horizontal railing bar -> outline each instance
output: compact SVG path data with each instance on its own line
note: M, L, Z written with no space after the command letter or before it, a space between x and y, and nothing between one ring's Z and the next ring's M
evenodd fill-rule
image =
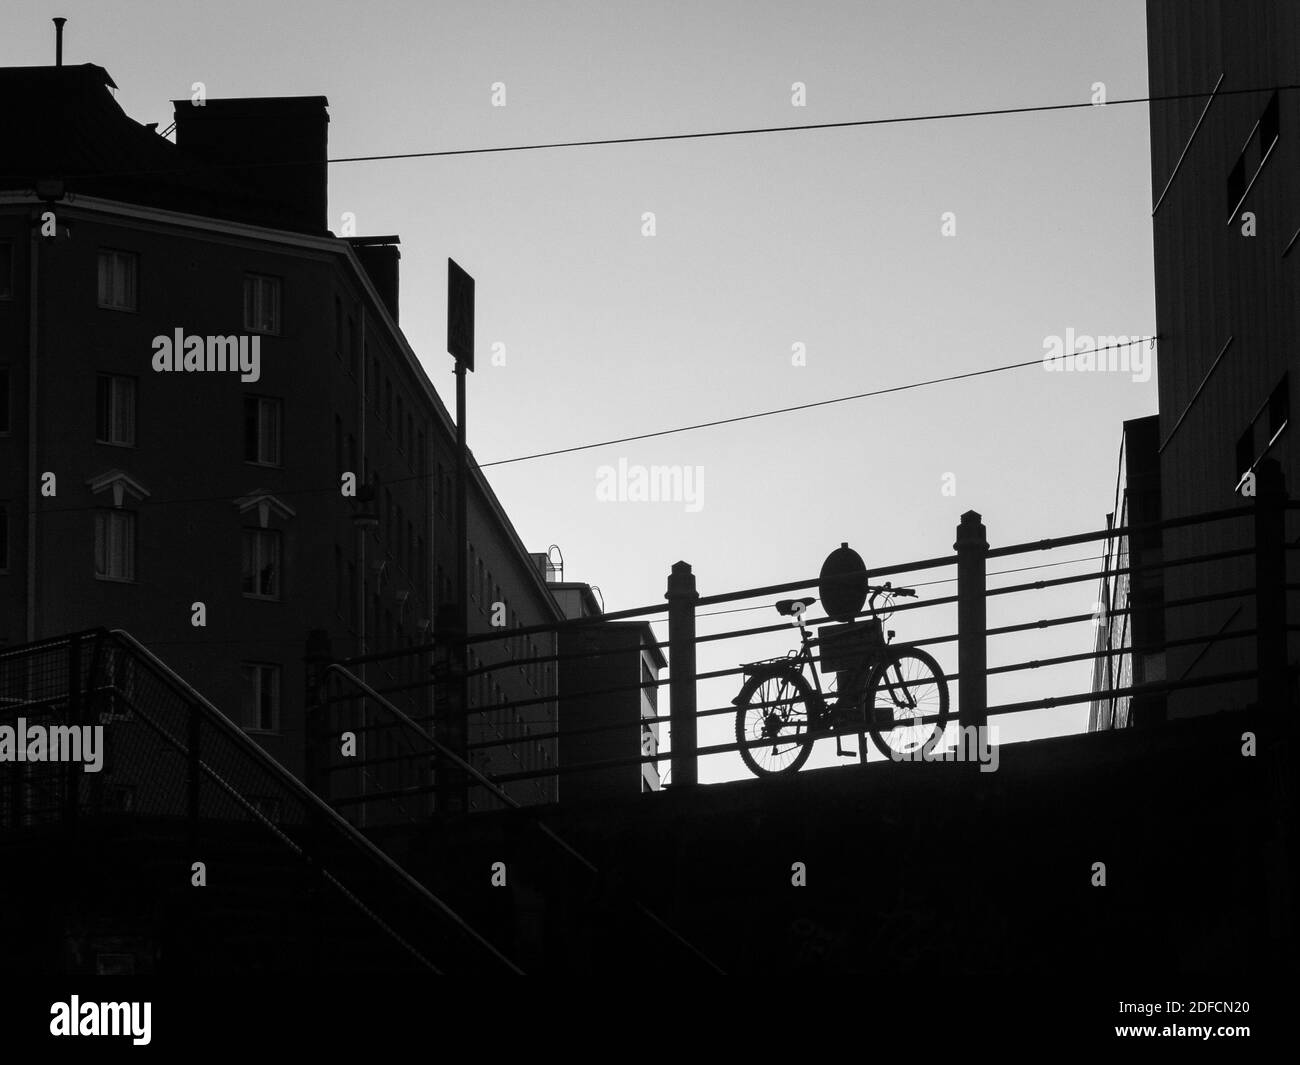
M810 579L756 587L733 592L703 597L696 601L696 606L701 607L752 598L756 598L814 587L819 583L819 577ZM871 577L889 576L898 573L908 573L955 565L957 557L953 554L901 564L869 569Z
M499 632L472 633L462 642L467 646L498 641L507 637L537 635L595 627L613 621L641 618L645 615L667 613L668 606L667 602L575 619L562 619L551 623L517 627ZM340 665L355 665L379 661L404 654L435 653L460 641L453 640L452 634L444 634L442 641L431 641L413 647L365 654L337 660Z
M1139 696L1195 687L1230 683L1255 678L1258 671L1252 669L1188 680L1154 683L1080 694L1014 703L1003 704L988 708L987 715L1014 713L1037 709L1049 709L1081 702L1102 701L1124 695Z
M994 596L1017 593L1026 591L1043 589L1070 584L1088 582L1095 582L1112 575L1114 572L1100 571L1085 574L1068 576L995 588L987 589L986 597L990 598Z
M1099 531L1018 543L988 550L985 558L995 558L1115 538L1132 537L1136 534L1251 516L1256 510L1251 505L1207 512L1138 525L1121 527Z
M1092 651L1040 660L1025 660L1019 663L988 668L986 672L990 675L1028 669L1065 664L1070 662L1126 655L1147 655L1160 652L1169 647L1188 646L1207 643L1215 637L1196 636L1167 641L1158 647L1135 648L1126 646ZM1256 635L1256 629L1250 629L1237 632L1221 634L1216 638L1220 640L1250 637Z

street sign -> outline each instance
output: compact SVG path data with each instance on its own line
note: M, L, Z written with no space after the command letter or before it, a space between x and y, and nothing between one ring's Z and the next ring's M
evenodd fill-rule
M469 371L474 371L474 279L449 257L448 261L447 340L447 351Z
M862 608L866 600L868 588L868 574L861 556L842 542L841 547L830 553L823 564L819 578L819 597L829 618L842 622L850 622Z

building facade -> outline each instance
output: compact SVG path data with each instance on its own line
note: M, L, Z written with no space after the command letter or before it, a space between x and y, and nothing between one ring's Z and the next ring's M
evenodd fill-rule
M1095 654L1092 691L1099 694L1089 707L1088 731L1153 724L1164 718L1165 697L1159 694L1125 695L1102 694L1142 684L1155 683L1165 680L1163 577L1160 529L1147 529L1131 534L1123 530L1159 523L1161 511L1158 453L1159 417L1154 415L1124 423L1113 511L1107 515L1108 528L1117 530L1117 535L1104 543L1102 574L1094 610Z
M306 756L304 653L309 632L324 630L335 658L429 646L439 610L456 596L454 423L397 324L397 238L339 239L328 229L324 97L176 102L176 144L120 112L103 69L89 65L0 70L0 101L21 127L0 146L0 641L14 643L96 626L127 629L300 776ZM561 615L490 486L471 462L469 514L471 630L505 627L554 623ZM358 718L361 770L335 773L334 792L396 792L428 785L429 764L372 705ZM411 653L357 668L425 726L434 715L433 653ZM531 667L496 670L491 695L496 702L540 700L538 713L554 717L555 670ZM555 741L511 737L508 745L481 757L544 765L555 760ZM544 644L536 638L483 649L481 665L507 663ZM543 783L520 792L519 802L554 798ZM405 802L407 812L428 809L419 798Z
M558 647L561 655L560 697L563 708L559 753L562 767L594 766L587 770L565 772L560 786L564 803L596 803L603 799L659 790L662 785L656 760L634 761L658 754L660 734L658 715L659 674L667 665L649 622L637 621L574 627L560 631ZM554 580L550 586L557 601L569 619L598 618L603 612L589 584Z
M1159 343L1159 463L1163 516L1168 519L1250 504L1257 470L1266 459L1279 462L1287 491L1295 495L1300 467L1300 439L1288 423L1300 362L1300 93L1278 88L1292 83L1300 58L1300 6L1286 0L1147 0L1156 307ZM1166 609L1169 679L1187 681L1254 668L1254 641L1236 636L1255 627L1253 558L1246 554L1212 564L1171 567L1165 577L1165 603L1243 590L1245 595ZM1248 518L1167 530L1162 548L1169 559L1252 548L1252 527ZM1247 705L1256 699L1256 684L1247 680L1171 692L1168 712L1176 717ZM1288 636L1287 660L1297 662L1296 633ZM1295 552L1288 552L1289 581L1296 581ZM1296 618L1297 596L1289 594L1288 613ZM1292 515L1286 537L1293 542L1297 532Z

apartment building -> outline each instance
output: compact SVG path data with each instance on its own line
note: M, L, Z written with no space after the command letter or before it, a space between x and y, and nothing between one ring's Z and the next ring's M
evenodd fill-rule
M1157 445L1163 518L1170 519L1249 504L1258 489L1256 475L1265 459L1279 462L1286 489L1294 496L1300 476L1300 438L1289 426L1292 394L1300 369L1300 95L1287 88L1300 61L1300 7L1289 0L1147 0L1155 287L1159 348L1159 437ZM1168 678L1187 681L1254 668L1255 641L1234 636L1255 628L1253 557L1246 553L1208 565L1171 567L1165 577L1165 602L1199 599L1199 603L1166 609ZM1249 548L1254 544L1249 518L1166 530L1162 549L1169 560ZM1245 680L1170 692L1169 714L1176 717L1247 705L1257 698L1254 681ZM1288 634L1287 657L1294 664L1300 649L1295 632ZM1297 559L1288 551L1288 581L1295 583ZM1289 592L1288 613L1294 620L1300 599ZM1232 598L1202 599L1240 590L1246 593ZM1297 532L1292 515L1287 536L1293 542Z
M122 113L105 70L88 65L0 69L0 106L14 121L0 148L0 642L21 643L57 633L102 626L129 630L293 771L302 774L306 755L304 655L309 632L326 631L334 658L406 650L431 643L437 614L456 594L454 421L398 326L398 238L338 238L330 231L327 210L327 101L321 96L175 103L175 143ZM558 609L492 489L472 465L469 505L471 631L490 631L494 614L506 629L557 621ZM428 759L412 756L394 728L370 711L362 751L373 766L334 776L337 791L390 792L428 787ZM426 725L434 715L433 653L412 653L360 666L371 684L402 689L394 701ZM555 716L556 671L530 666L500 669L474 693L472 708L532 699L538 714ZM555 739L532 741L515 732L482 763L554 764ZM509 639L475 653L480 666L539 656L545 641ZM553 799L545 783L519 790L519 802Z

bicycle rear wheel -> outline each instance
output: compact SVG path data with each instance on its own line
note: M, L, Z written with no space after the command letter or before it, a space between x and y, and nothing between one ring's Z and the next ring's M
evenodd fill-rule
M744 764L757 776L774 775L797 772L810 756L813 743L810 724L812 689L800 672L787 671L752 677L747 681L737 699L739 705L735 723L736 738Z
M917 648L901 647L890 650L888 660L878 666L867 685L865 707L868 730L874 744L885 756L894 759L927 756L943 736L949 712L949 693L942 669L931 655Z

